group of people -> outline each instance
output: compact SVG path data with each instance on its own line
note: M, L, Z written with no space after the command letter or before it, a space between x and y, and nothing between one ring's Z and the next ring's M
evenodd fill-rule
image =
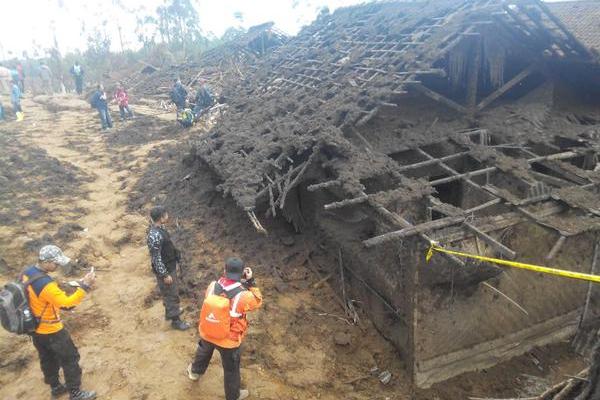
M87 273L80 281L70 283L77 288L70 296L63 291L49 274L71 261L58 246L48 245L41 248L36 265L26 268L21 277L27 289L30 310L39 323L32 336L33 343L38 353L45 383L49 385L52 399L68 394L70 400L94 400L97 396L95 392L81 389L82 370L79 365L80 355L60 317L60 309L70 309L78 305L95 284L96 276L93 270ZM215 350L220 352L224 373L225 400L241 400L249 397L249 391L241 388L240 361L241 352L240 347L248 329L247 313L259 308L262 303L262 294L256 284L252 269L246 266L240 258L232 257L225 261L223 275L219 280L211 282L205 292L198 325L200 339L191 363L182 369L190 380L197 381L206 371ZM149 250L152 270L162 297L165 310L165 319L170 321L172 328L185 331L191 326L181 318L177 265L181 260L181 254L173 242L167 229L169 214L163 206L155 206L150 213L151 224L147 234L147 245ZM60 380L59 372L62 367L65 383Z
M98 111L102 129L104 130L111 129L113 126L112 119L109 108L109 102L103 84L98 84L90 100L90 105ZM113 96L113 101L116 102L119 108L120 116L120 120L123 121L134 117L133 113L129 105L129 96L123 84L119 82Z
M176 78L171 91L171 99L176 107L177 119L180 124L185 127L189 127L193 125L198 118L202 115L202 113L213 105L215 101L214 96L211 90L203 79L199 80L199 85L193 103L188 102L188 91L182 83L180 78ZM190 104L193 108L189 108Z
M17 122L23 121L25 115L22 109L21 102L25 89L25 73L22 63L18 62L14 68L10 69L10 98L13 112ZM46 94L53 94L53 74L51 69L46 63L42 61L37 70L37 74L41 83L41 89ZM80 96L83 91L83 81L84 71L82 66L76 61L70 69L70 73L73 75L76 91ZM6 113L0 100L0 121L6 120Z

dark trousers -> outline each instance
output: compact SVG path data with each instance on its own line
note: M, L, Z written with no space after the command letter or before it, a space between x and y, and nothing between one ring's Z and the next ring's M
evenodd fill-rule
M129 118L133 117L133 114L129 107L130 106L119 106L120 116L122 120L126 118L126 117Z
M209 365L211 359L215 349L220 352L224 373L224 384L226 400L238 400L240 393L241 380L240 367L240 347L232 349L222 348L204 340L200 339L194 360L192 364L192 373L204 374Z
M18 112L22 112L22 110L20 102L12 102L13 110L15 114Z
M81 95L83 90L83 78L81 77L75 77L75 81L76 91L79 95Z
M178 320L181 313L180 310L180 300L179 296L177 275L174 271L170 274L174 282L170 285L164 284L164 279L157 276L157 281L158 287L162 296L163 303L165 308L165 318L168 320Z
M176 114L177 118L178 118L180 114L185 108L186 103L184 100L183 102L175 103L176 107Z
M32 334L33 343L38 352L42 371L45 379L45 383L53 387L60 385L59 376L59 368L63 369L66 385L69 390L78 390L81 385L81 378L82 372L79 365L80 355L69 334L65 329L53 334Z
M108 109L107 107L105 108L98 108L100 120L101 121L102 129L111 128L112 128L112 120Z

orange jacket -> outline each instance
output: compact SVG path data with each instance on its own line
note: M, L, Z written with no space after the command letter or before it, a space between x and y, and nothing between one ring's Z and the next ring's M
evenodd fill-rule
M232 318L230 333L230 337L222 340L217 340L213 338L207 338L200 328L200 335L203 339L220 347L225 348L236 348L240 346L247 332L248 326L248 321L246 317L246 313L257 309L262 305L262 295L260 289L256 287L252 287L241 293L236 309L232 311L242 315L240 318ZM205 293L205 298L214 292L215 281L210 284Z
M60 289L57 283L49 277L38 280L28 287L29 303L32 313L41 320L36 332L39 334L50 334L58 332L64 328L64 326L60 318L60 309L74 307L80 304L86 293L85 289L79 288L70 296ZM26 274L23 279L25 283L28 279L28 277ZM42 285L43 287L39 293L35 293Z

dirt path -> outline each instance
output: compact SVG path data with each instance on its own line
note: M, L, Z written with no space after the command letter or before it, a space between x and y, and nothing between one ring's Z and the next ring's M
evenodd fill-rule
M111 164L111 152L97 130L96 121L78 111L61 112L58 116L49 114L39 107L29 104L37 114L36 122L26 125L22 141L42 148L61 162L73 165L93 178L84 186L89 195L85 198L74 198L69 207L86 209L86 214L76 222L86 229L66 247L70 255L83 254L89 264L96 266L99 277L97 287L71 316L66 316L67 324L81 351L85 387L94 389L105 399L177 399L196 398L211 399L220 398L222 391L218 368L211 368L203 380L202 389L193 390L191 383L184 379L183 371L194 349L196 339L194 329L184 333L172 331L164 320L161 302L155 303L147 310L143 301L156 285L149 271L147 251L144 242L144 234L147 223L145 217L126 212L127 192L119 190L123 183L136 180L135 172L141 168L148 153L153 147L164 145L165 141L139 147L133 154L135 160L123 170ZM19 373L19 378L0 387L0 397L4 399L17 398L48 399L47 391L30 390L34 387L43 387L40 372L35 361ZM79 146L72 146L75 140Z

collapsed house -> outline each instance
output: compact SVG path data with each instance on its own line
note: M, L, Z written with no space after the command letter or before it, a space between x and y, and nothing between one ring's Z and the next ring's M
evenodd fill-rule
M180 78L185 87L192 88L202 79L208 81L220 92L221 81L228 80L244 79L244 74L242 70L256 68L255 64L258 60L276 49L288 40L288 36L276 28L272 22L251 27L245 32L201 54L197 61L190 61L174 65L155 66L145 63L143 68L136 74L129 77L130 85L141 96L163 97L166 99L175 79Z
M580 40L544 3L532 0L441 0L437 1L372 3L321 14L316 21L244 74L244 78L225 81L224 93L229 100L227 112L209 135L197 139L196 152L218 175L224 195L231 195L259 230L264 230L260 220L283 216L299 230L314 229L327 237L332 254L343 254L344 284L382 334L397 346L418 387L427 387L461 373L489 367L539 346L573 337L582 319L594 321L597 299L590 283L500 267L442 254L425 263L426 249L433 243L470 253L560 267L581 272L596 272L596 244L600 226L598 152L600 129L600 64L596 47Z

